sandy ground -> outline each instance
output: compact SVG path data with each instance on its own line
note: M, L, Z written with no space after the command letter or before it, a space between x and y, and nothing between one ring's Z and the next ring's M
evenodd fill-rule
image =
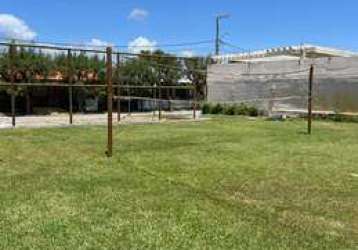
M69 114L52 114L54 115L42 116L22 116L16 117L16 128L31 128L54 127L62 127L71 126L69 123ZM107 114L74 114L73 119L73 126L96 125L105 125L107 122ZM129 115L125 113L121 115L121 124L126 124L159 123L158 112L157 112L154 117L153 113L133 113ZM163 117L162 121L193 121L193 111L178 111L176 112L163 112ZM8 116L0 115L0 129L13 128L11 123L12 119ZM117 123L117 113L113 113L113 119L114 123ZM204 120L200 117L200 113L198 110L197 115L198 121Z

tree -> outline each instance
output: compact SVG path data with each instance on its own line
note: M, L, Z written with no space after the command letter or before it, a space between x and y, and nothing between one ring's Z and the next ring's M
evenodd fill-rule
M41 50L35 51L35 49L26 49L22 47L16 50L12 59L10 57L9 52L1 56L0 63L0 72L1 76L6 82L10 82L13 75L15 83L24 82L29 83L35 80L40 80L40 78L46 79L50 72L53 66L51 56L47 54L42 53ZM31 113L31 87L17 87L14 94L17 96L26 96L26 107L27 113ZM14 90L12 89L6 88L7 94L12 94Z
M71 77L73 83L80 82L84 84L101 84L105 83L106 64L105 59L102 55L94 54L87 54L84 52L77 53L73 52L69 62L67 53L57 53L52 51L46 50L18 47L12 62L10 58L8 51L0 55L0 77L2 81L11 82L12 64L14 69L15 82L49 82L53 81L68 82ZM114 81L123 85L169 85L173 86L178 85L179 79L187 76L197 88L197 92L201 97L205 96L206 74L206 66L209 60L208 58L204 59L188 58L190 59L179 59L160 50L152 52L148 51L142 51L139 55L133 56L127 56L121 63L120 68L115 65L114 74ZM80 95L84 98L89 95L94 96L105 96L106 92L105 88L74 88L74 95ZM27 102L27 110L31 111L31 87L22 87L16 89L16 95L25 95ZM143 89L131 90L131 94L138 96L150 96L153 94L152 89ZM166 93L167 97L173 97L168 88ZM60 76L60 79L50 78L55 75ZM9 93L10 88L6 88Z
M180 63L176 58L169 55L160 50L152 52L148 51L142 51L139 55L135 57L131 57L127 58L123 65L120 66L119 72L121 84L126 85L148 85L153 86L162 84L165 85L176 85L181 77L182 73L182 68L180 67ZM147 96L151 95L152 91L148 89L139 89L135 91L136 95Z
M210 62L211 61L210 57L205 57L207 58L189 58L184 60L184 63L186 70L185 69L186 76L195 86L197 94L200 99L204 99L206 95L207 73L207 66Z

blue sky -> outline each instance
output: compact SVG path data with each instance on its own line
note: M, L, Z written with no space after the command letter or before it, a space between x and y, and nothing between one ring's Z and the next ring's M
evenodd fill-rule
M267 0L149 0L25 0L1 0L0 7L0 14L10 14L22 19L31 30L37 34L36 39L43 41L72 42L83 42L90 41L94 38L113 43L126 46L135 39L141 36L158 44L187 42L214 39L214 18L217 13L231 13L231 18L224 21L222 27L223 39L231 43L246 49L270 48L275 46L299 44L303 42L354 50L358 50L358 0ZM195 47L169 48L176 51L191 50L199 54L213 52L213 45L207 44ZM129 17L130 13L137 8L137 16ZM230 52L237 49L226 47L224 51ZM5 31L0 27L0 33Z

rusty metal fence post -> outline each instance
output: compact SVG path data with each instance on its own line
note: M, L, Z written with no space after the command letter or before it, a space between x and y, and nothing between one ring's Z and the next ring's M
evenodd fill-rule
M132 89L128 88L128 116L131 116L131 90Z
M159 99L158 102L158 116L160 122L162 119L162 88L161 86L162 82L160 82L158 86L159 97L157 98Z
M106 74L107 94L107 103L108 119L108 123L107 127L108 131L107 146L107 151L106 153L107 157L112 157L113 153L113 101L113 92L112 71L112 49L111 47L107 47L106 52Z
M72 54L70 49L69 48L67 55L67 66L68 78L68 82L70 86L68 87L69 103L69 122L71 126L73 123L73 85L72 87L73 82L73 78L72 61Z
M16 69L15 61L16 53L16 46L13 44L12 43L9 47L9 51L10 73L10 79L12 87L11 88L11 109L12 123L12 127L15 127L16 125L16 89L15 85Z
M117 58L116 63L117 61L116 70L117 88L117 93L116 91L117 97L117 122L120 122L121 120L121 101L120 94L121 96L120 81L120 71L119 73L120 67L120 55L121 54L117 53Z
M309 78L308 91L308 134L310 135L312 131L312 91L313 87L314 69L314 65L311 65L310 70Z
M193 101L193 119L195 120L197 116L196 113L197 105L196 107L197 103L197 95L196 86L194 86L193 91L193 99L192 97Z
M155 116L156 116L157 102L157 84L155 83L152 89L153 95L152 110L153 108L153 120Z

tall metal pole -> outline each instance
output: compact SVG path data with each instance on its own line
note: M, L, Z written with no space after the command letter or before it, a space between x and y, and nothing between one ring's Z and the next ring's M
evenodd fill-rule
M106 74L107 94L107 99L108 119L108 130L107 151L107 157L112 157L113 153L113 101L113 92L112 71L112 49L111 47L107 47L106 52Z
M219 55L220 53L220 18L218 15L216 18L216 31L215 48L215 55Z
M73 86L72 88L73 80L72 62L72 54L70 49L69 48L67 56L68 70L68 81L69 85L70 85L68 90L69 98L69 122L72 126L73 122Z
M221 19L227 18L230 16L227 14L220 14L222 15L217 15L216 18L216 31L215 48L215 55L220 55L220 42L221 44L220 35L220 23Z
M308 134L310 135L312 131L312 91L313 87L314 69L314 65L311 65L310 70L308 92Z
M16 46L13 44L12 43L9 47L9 51L10 69L10 78L12 86L11 95L11 106L12 122L12 126L15 127L16 125L16 99L15 90L16 90L15 83L15 76L16 72L15 67Z

